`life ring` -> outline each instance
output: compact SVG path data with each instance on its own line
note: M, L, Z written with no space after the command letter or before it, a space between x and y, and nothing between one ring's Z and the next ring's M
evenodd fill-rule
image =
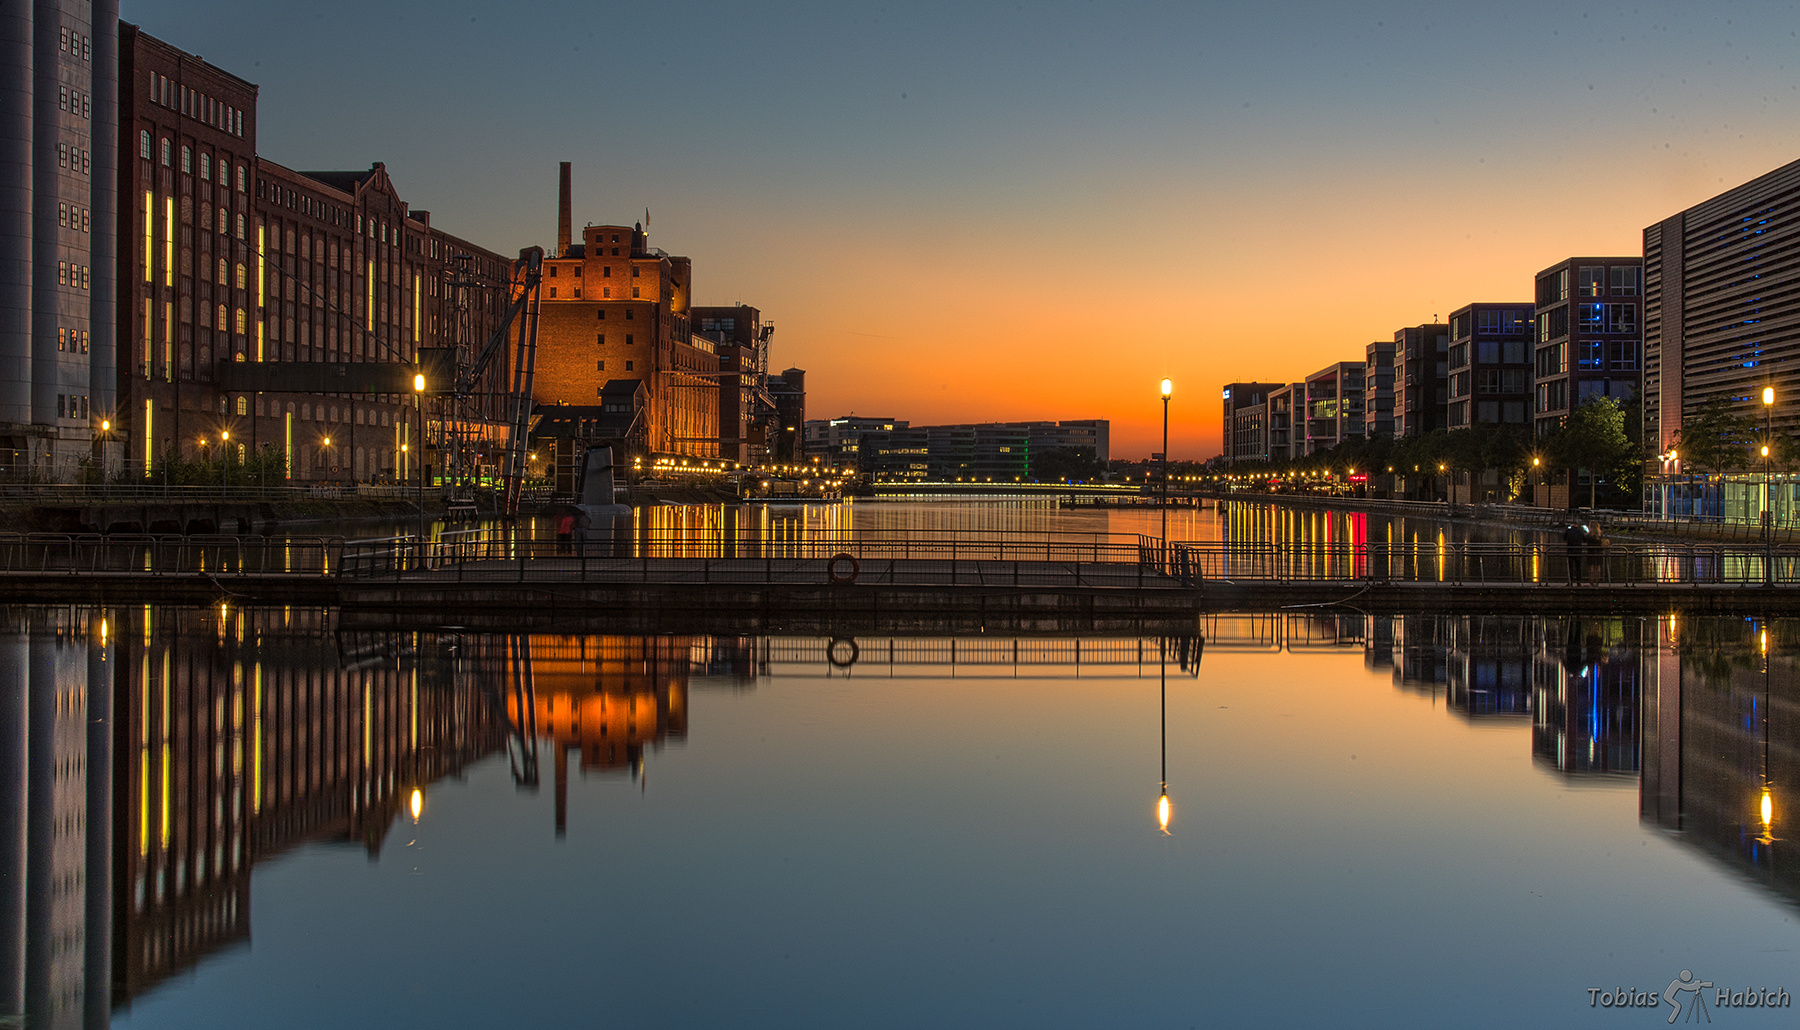
M860 571L860 563L853 555L841 552L830 559L827 567L828 575L833 583L842 584L854 583ZM840 563L848 562L848 570L844 572Z
M854 665L859 657L859 648L854 639L846 637L839 637L832 640L828 646L827 655L828 663L835 668L846 669ZM839 645L847 645L849 649L847 657L840 660Z

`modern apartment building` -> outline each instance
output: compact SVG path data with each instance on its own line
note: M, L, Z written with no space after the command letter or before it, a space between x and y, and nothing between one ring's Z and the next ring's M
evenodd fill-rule
M1445 428L1448 381L1448 324L1430 323L1401 329L1395 332L1395 384L1394 388L1395 432L1396 436L1415 436Z
M1365 351L1364 396L1364 437L1370 439L1396 436L1395 401L1396 363L1397 345L1391 342L1376 341L1368 344Z
M1269 460L1284 460L1304 455L1306 436L1305 414L1306 406L1306 384L1302 382L1285 384L1270 390L1267 395L1267 429Z
M1284 384L1243 382L1225 384L1222 396L1223 424L1222 428L1223 456L1228 462L1243 461L1267 461L1269 456L1268 415L1268 394Z
M1451 313L1446 365L1449 381L1446 403L1446 427L1451 430L1508 425L1523 429L1530 425L1532 396L1532 305L1528 301L1504 303L1473 303Z
M1329 449L1351 438L1361 438L1365 430L1364 392L1365 366L1359 362L1338 362L1307 376L1304 381L1305 408L1304 413L1305 439L1304 449L1297 453L1310 454Z
M1641 302L1643 258L1639 257L1571 257L1538 273L1535 281L1534 344L1534 406L1536 435L1544 436L1558 429L1572 408L1595 396L1610 397L1622 403L1640 392L1642 371L1642 323L1638 316Z

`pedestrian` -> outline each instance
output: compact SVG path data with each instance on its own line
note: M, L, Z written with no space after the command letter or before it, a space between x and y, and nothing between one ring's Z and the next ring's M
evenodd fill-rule
M574 514L565 514L559 517L556 528L557 550L558 554L566 554L570 553L575 521Z
M577 555L585 556L590 521L590 517L585 510L574 518L573 529L575 549Z
M1584 552L1587 536L1586 527L1569 524L1562 533L1567 552L1567 582L1573 586L1581 576L1584 562Z
M1588 530L1585 542L1587 556L1588 578L1591 584L1598 584L1605 560L1605 548L1607 543L1599 524L1595 523Z

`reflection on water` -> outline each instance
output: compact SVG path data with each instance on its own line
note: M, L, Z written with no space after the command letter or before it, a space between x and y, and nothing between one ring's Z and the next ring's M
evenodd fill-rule
M0 859L6 863L0 925L0 1016L31 1012L31 1026L101 1026L184 973L182 1004L207 1008L208 968L249 950L259 865L285 855L312 865L345 850L381 863L398 832L405 847L443 797L503 774L522 805L551 780L551 811L524 834L568 847L581 829L687 869L695 859L650 836L632 837L571 800L572 783L616 779L648 799L649 758L665 746L719 750L722 777L766 778L791 762L813 765L833 744L808 728L840 704L892 727L819 768L852 779L881 752L919 747L921 762L943 761L912 702L954 683L954 707L998 765L1092 761L1094 756L1045 757L1033 736L1065 723L1075 740L1132 709L1161 723L1128 765L1144 804L1158 803L1159 777L1177 807L1160 815L1183 862L1201 864L1186 891L1254 890L1221 863L1228 840L1256 854L1256 836L1220 835L1232 818L1219 790L1256 758L1193 773L1193 724L1278 695L1342 663L1387 676L1404 700L1387 746L1346 723L1326 750L1437 749L1444 734L1472 731L1499 745L1489 763L1527 762L1542 771L1543 790L1640 782L1640 824L1764 887L1784 910L1800 904L1800 877L1784 858L1788 806L1800 786L1800 685L1791 656L1800 652L1800 624L1735 620L1527 619L1464 616L1224 615L1206 619L1193 639L968 638L964 639L337 633L332 613L311 609L0 609ZM1289 712L1236 729L1245 757L1296 746ZM804 782L760 813L712 815L753 835L754 821L815 803ZM733 902L757 911L796 886L742 879ZM949 883L871 883L930 911ZM1204 700L1218 670L1241 664L1262 686ZM927 826L963 802L928 794L897 801ZM1027 686L1061 721L1039 724L1007 712ZM695 804L715 781L684 782L663 804ZM858 939L864 931L819 912L818 934ZM1271 767L1264 810L1295 804ZM787 714L783 740L751 713L768 706ZM1051 942L1079 964L1086 947L1078 934ZM1028 970L1015 990L1056 992ZM529 885L541 870L528 862L505 875ZM1131 867L1095 867L1088 890ZM727 966L701 964L682 978L724 976ZM508 933L533 936L529 903ZM1624 793L1600 791L1601 805L1631 810ZM1320 877L1334 877L1329 849L1315 857ZM559 900L581 913L595 900L579 894ZM1429 704L1444 717L1404 727ZM709 715L702 741L689 742L691 725ZM1045 868L1014 868L1008 876L1052 876ZM672 767L677 783L703 753ZM156 1011L180 1026L194 1013ZM696 688L716 698L696 714ZM1534 932L1563 933L1556 916ZM818 819L859 818L822 808ZM1102 831L1075 823L1077 840Z

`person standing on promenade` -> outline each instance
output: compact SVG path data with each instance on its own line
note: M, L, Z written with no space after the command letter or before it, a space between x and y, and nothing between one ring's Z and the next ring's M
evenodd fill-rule
M1598 585L1605 560L1605 549L1607 542L1603 534L1600 524L1596 522L1590 527L1583 527L1587 530L1585 544L1587 559L1588 581L1592 584Z
M1587 528L1570 523L1562 533L1567 551L1567 582L1572 585L1579 581L1583 573L1585 543L1587 539Z

